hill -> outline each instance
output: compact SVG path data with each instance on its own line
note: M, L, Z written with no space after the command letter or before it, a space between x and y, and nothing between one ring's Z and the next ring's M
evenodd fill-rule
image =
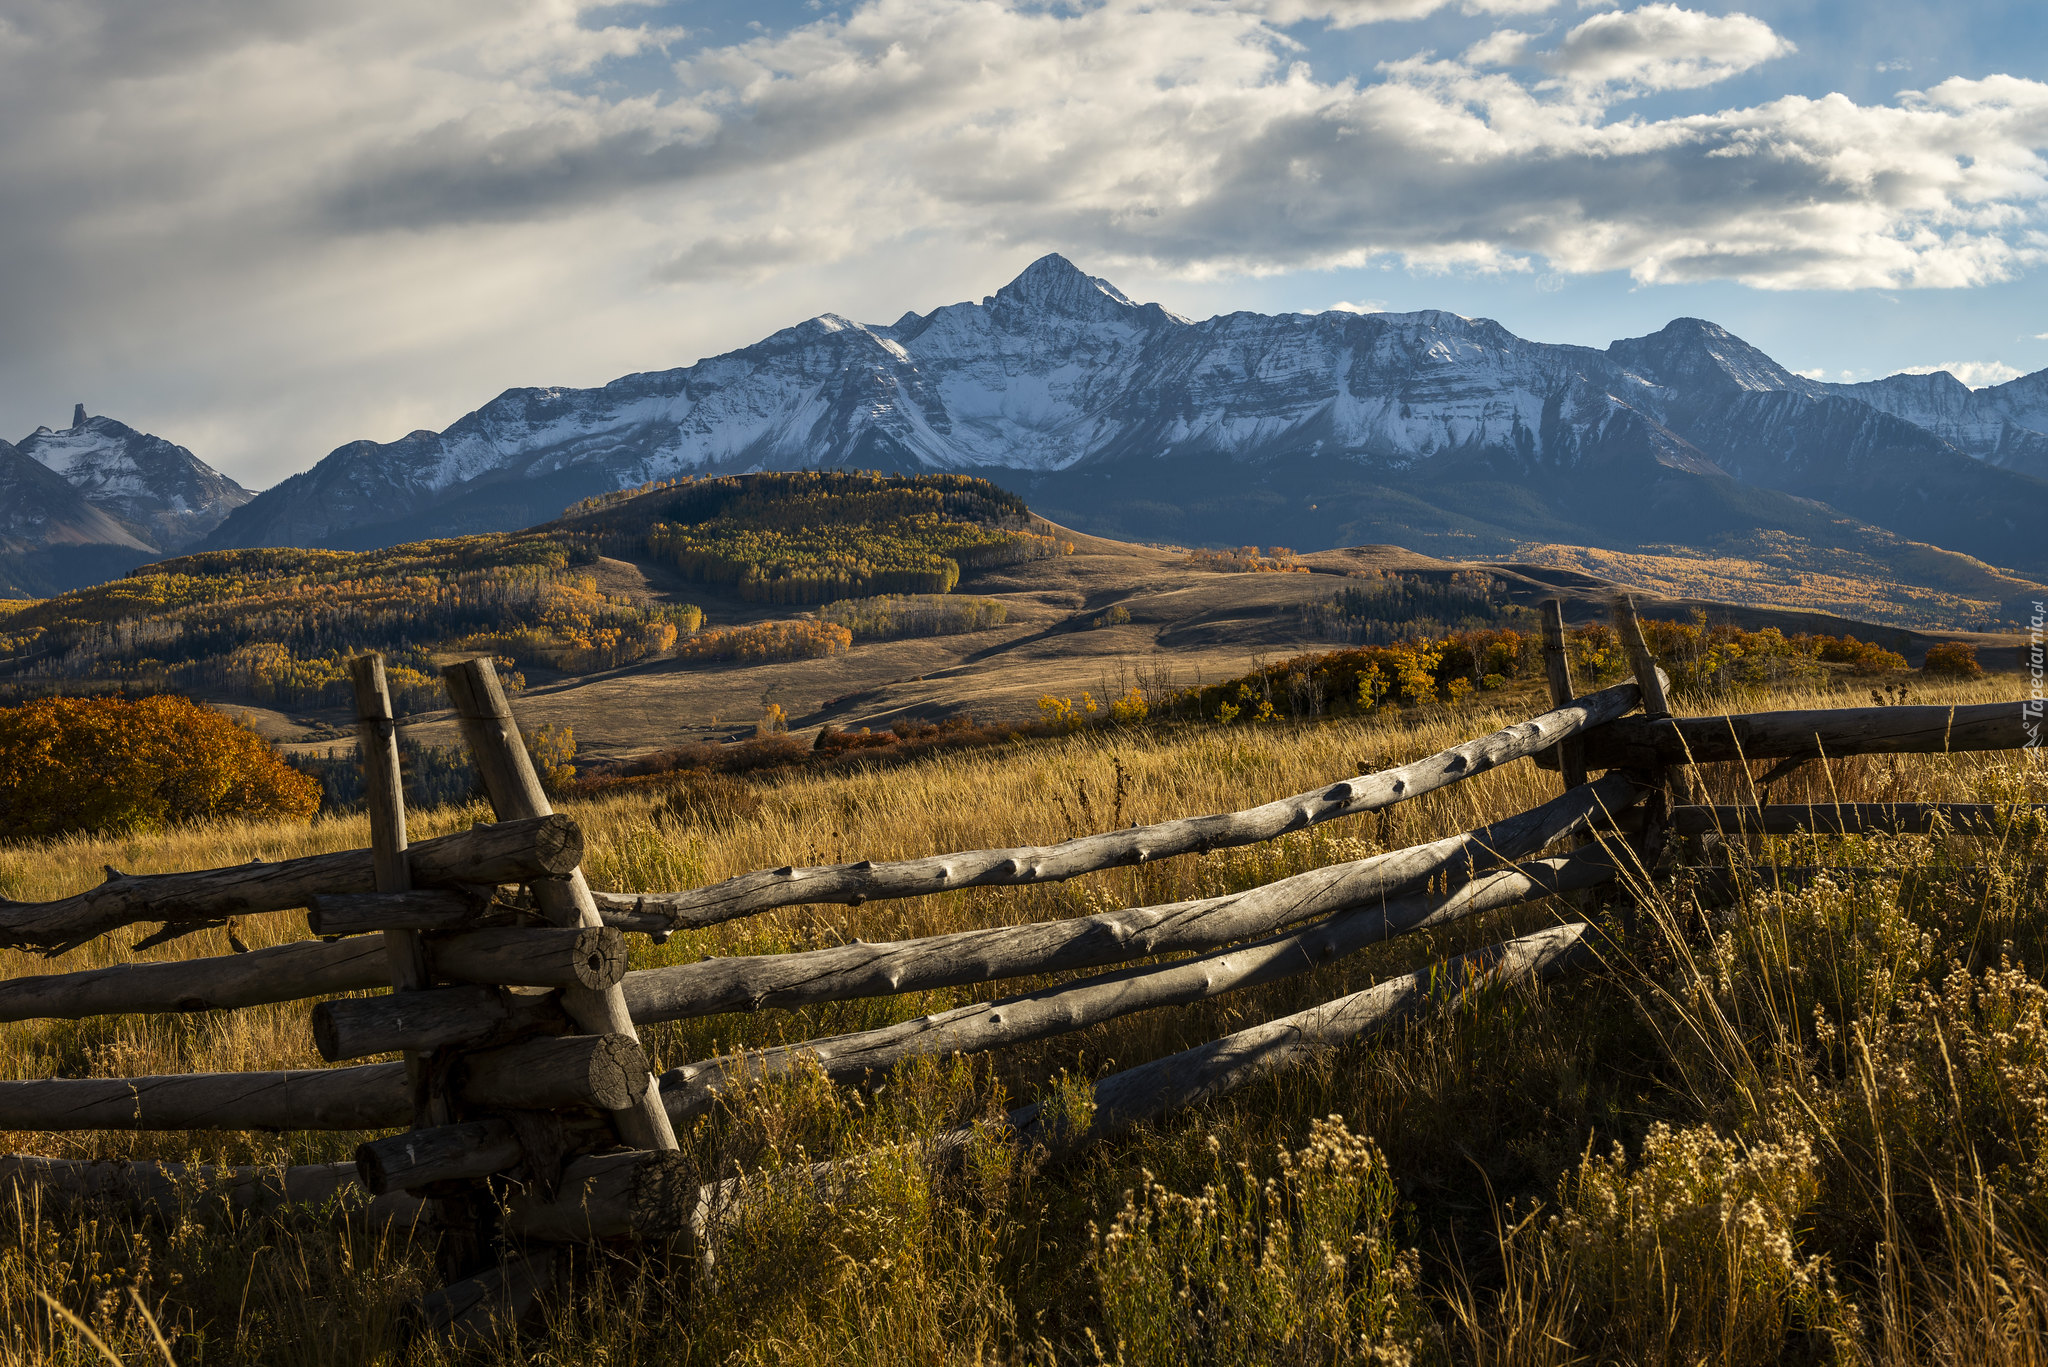
M1092 538L1036 517L1016 495L966 475L893 476L814 472L695 480L598 497L539 527L365 551L274 549L204 552L142 568L119 581L0 611L0 688L12 694L119 687L180 690L250 714L273 740L318 748L348 733L346 658L369 648L386 652L399 705L421 741L452 743L434 667L455 655L491 653L521 676L524 715L574 730L586 762L747 734L772 703L799 733L969 714L987 721L1037 717L1041 696L1115 698L1136 684L1154 695L1240 676L1263 660L1474 626L1528 625L1528 609L1544 597L1562 596L1574 621L1599 616L1616 581L1644 590L1649 614L1863 639L1916 659L1932 637L1901 625L1860 623L1828 607L1884 601L1898 614L1985 615L2016 582L1923 547L1945 589L1906 590L1875 560L1814 594L1759 548L1750 562L1642 556L1611 564L1569 547L1521 562L1450 561L1383 544L1299 555L1278 547L1221 554Z

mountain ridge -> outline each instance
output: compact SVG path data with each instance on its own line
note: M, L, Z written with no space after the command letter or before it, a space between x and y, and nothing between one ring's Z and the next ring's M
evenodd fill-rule
M1341 544L1354 539L1499 552L1524 539L1605 544L1682 540L1687 504L1785 529L1812 523L1815 502L1866 525L2038 574L2048 562L2028 532L2048 511L2048 430L2048 371L1958 400L1937 381L1834 386L1797 375L1714 322L1689 317L1604 348L1527 341L1493 320L1446 313L1225 314L1197 322L1144 303L1053 253L990 295L878 325L825 313L693 366L631 374L594 389L512 388L439 433L418 431L390 443L353 441L230 514L204 545L365 545L533 524L587 495L685 475L842 466L979 473L1021 492L1066 524L1139 538ZM1595 515L1575 513L1572 484L1605 480ZM1652 525L1634 531L1610 491L1626 489Z

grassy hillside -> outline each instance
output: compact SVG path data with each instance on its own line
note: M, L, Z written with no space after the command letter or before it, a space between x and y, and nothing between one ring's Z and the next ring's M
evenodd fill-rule
M2048 991L2048 911L2027 867L2048 857L2041 823L2021 819L1991 838L1773 839L1735 855L1745 868L1820 863L1837 871L1802 894L1751 893L1733 910L1701 910L1682 889L1658 888L1634 930L1612 919L1598 969L1547 989L1516 989L1057 1165L992 1156L959 1175L934 1174L900 1149L827 1203L794 1176L751 1216L710 1276L684 1256L600 1258L590 1296L547 1328L537 1361L625 1363L1350 1362L2036 1362L2048 1327ZM875 771L792 772L749 781L750 817L634 789L577 805L595 885L623 889L680 887L759 867L1059 839L1078 831L1242 806L1420 755L1526 713L1526 698L1498 693L1454 712L1425 707L1320 723L1097 730ZM46 1208L0 1224L0 1363L101 1361L34 1293L46 1290L132 1361L156 1360L130 1286L189 1362L393 1361L396 1308L426 1283L424 1255L309 1216L252 1222L200 1202L171 1230ZM1579 910L1545 903L1397 941L1297 982L1118 1022L993 1059L909 1068L868 1097L803 1076L741 1094L684 1138L700 1172L789 1171L993 1112L1057 1083L1133 1064ZM1384 813L1247 849L1173 859L1053 886L780 912L639 947L642 965L1021 922L1222 892L1466 828L1553 796L1557 777L1521 763ZM0 1070L13 1077L317 1065L299 1004L189 1017L0 1025ZM0 847L0 895L41 899L92 885L105 863L142 873L360 845L359 819L208 828L155 837ZM1776 800L2048 801L2048 780L2022 755L1850 759L1807 768L1773 793ZM660 1026L647 1033L660 1063L903 1020L1030 982ZM9 1134L0 1148L72 1155L312 1160L345 1157L358 1136ZM272 915L238 927L252 946L298 937L296 918ZM1983 701L1991 688L1918 684L1914 701ZM1719 800L1749 797L1746 778L1728 766L1705 775ZM421 818L416 837L460 827L477 813L453 808ZM123 961L128 951L96 945L61 964ZM0 972L49 971L45 961L0 954ZM223 932L208 931L180 951L225 953ZM1839 696L1783 692L1772 705L1823 705Z

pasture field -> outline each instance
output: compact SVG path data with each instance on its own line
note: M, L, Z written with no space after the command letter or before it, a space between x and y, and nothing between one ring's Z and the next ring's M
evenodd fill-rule
M2048 946L2048 826L2020 815L1991 836L1772 837L1734 855L1743 870L1823 864L1833 871L1798 893L1747 889L1735 907L1702 908L1682 885L1650 887L1636 917L1605 907L1598 966L1546 987L1513 987L1056 1164L989 1145L959 1170L929 1171L904 1141L1235 1030L1581 911L1540 902L1397 940L1303 978L1189 1008L1146 1013L997 1056L908 1066L866 1094L801 1075L741 1093L681 1138L704 1179L765 1170L769 1188L706 1271L683 1246L596 1254L578 1297L524 1344L459 1360L561 1363L2034 1363L2048 1360ZM636 787L567 806L587 832L591 883L618 890L683 888L751 869L1024 843L1253 804L1424 755L1541 709L1519 688L1464 705L1321 723L1104 729L939 755L888 769L793 772L746 779L750 810L722 812ZM199 1193L173 1226L29 1201L0 1209L0 1363L311 1363L457 1360L438 1346L400 1350L400 1307L432 1283L427 1254L318 1212L235 1217ZM1056 884L844 907L796 907L636 947L636 966L937 933L1214 894L1473 827L1555 796L1558 776L1521 762L1384 812L1237 850L1173 859ZM0 1077L318 1066L303 1002L229 1012L0 1025ZM0 897L40 900L90 887L107 865L142 873L287 857L366 843L363 817L287 826L222 826L0 847ZM1855 758L1808 765L1773 789L1771 801L2048 802L2048 772L2029 753ZM657 1069L728 1050L867 1028L1036 985L1013 983L647 1027ZM0 1151L239 1162L340 1160L363 1135L8 1134ZM1914 703L2012 698L2010 675L1973 684L1913 683ZM820 1159L875 1152L829 1201L798 1176ZM281 913L233 928L252 947L304 937L302 918ZM1725 764L1700 773L1713 801L1753 800L1747 775ZM205 931L143 957L228 953L226 931ZM480 808L415 814L414 839L463 827ZM1783 692L1740 707L1840 706L1859 697ZM62 969L124 959L115 935L63 958ZM46 960L7 952L0 974L48 972Z

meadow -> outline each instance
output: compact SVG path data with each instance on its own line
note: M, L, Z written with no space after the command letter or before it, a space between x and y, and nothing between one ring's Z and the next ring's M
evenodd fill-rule
M1512 987L1058 1164L990 1145L961 1170L928 1170L900 1140L963 1123L1476 946L1587 912L1543 902L1398 940L1296 980L1183 1009L1147 1013L991 1058L922 1062L863 1094L804 1074L741 1092L682 1137L703 1178L762 1171L768 1186L707 1273L684 1247L609 1249L587 1266L583 1293L522 1345L460 1359L565 1363L2036 1363L2048 1358L2048 910L2038 878L2048 827L2022 814L1984 836L1773 838L1731 850L1742 892L1735 906L1703 906L1687 884L1640 885L1640 914L1601 904L1598 966L1547 987ZM745 775L745 813L636 786L565 804L587 831L592 884L622 890L684 887L756 868L1057 840L1095 829L1249 805L1417 757L1541 709L1533 679L1465 699L1319 720L1092 727L869 770L850 765ZM441 1362L461 1355L398 1347L399 1309L432 1282L426 1253L320 1212L237 1217L200 1194L172 1226L27 1201L0 1212L0 1363ZM848 907L798 907L637 947L637 966L1017 923L1223 892L1473 827L1556 795L1558 776L1522 762L1382 813L1251 846L1053 884ZM11 1077L318 1066L301 1003L197 1015L0 1025L0 1075ZM91 886L107 864L137 873L278 858L365 843L361 816L0 846L0 896L39 900ZM1771 801L2048 801L2048 774L2026 754L1854 758L1808 765L1774 787ZM1015 983L668 1024L644 1032L659 1068L728 1050L863 1029L1035 985ZM0 1149L67 1156L318 1162L348 1157L361 1135L14 1134ZM1854 705L1837 669L1827 680L1745 688L1740 707ZM1917 703L2013 698L2012 677L1964 683L1900 675ZM800 1177L818 1159L880 1151L828 1202ZM287 913L234 927L251 947L303 937L303 921ZM1736 765L1700 772L1716 801L1754 800ZM468 825L481 810L451 806L415 818L415 839ZM1767 889L1779 865L1831 870L1799 892ZM228 952L224 930L143 957ZM103 941L60 961L68 969L128 957ZM5 954L6 975L50 971L44 960ZM77 1315L108 1355L37 1293Z

